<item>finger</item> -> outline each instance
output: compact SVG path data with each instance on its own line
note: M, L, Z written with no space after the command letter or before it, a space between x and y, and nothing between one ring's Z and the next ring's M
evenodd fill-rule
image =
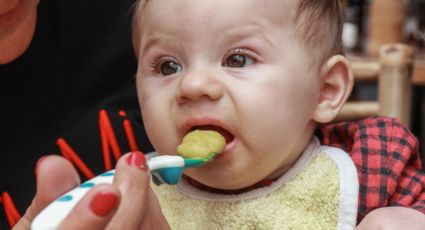
M166 219L161 210L159 202L155 194L152 189L153 188L149 188L149 190L145 210L150 210L146 212L144 212L140 229L171 229Z
M150 176L143 153L139 152L133 152L122 157L118 162L116 168L116 172L113 183L120 189L122 199L118 210L113 219L108 227L110 229L138 229L145 209L149 185Z
M31 204L28 208L24 216L20 220L15 227L17 229L29 229L32 221L38 213L54 200L61 195L79 184L80 182L78 174L70 162L59 156L52 155L41 158L38 162L36 167L37 183L37 187L36 194Z
M95 230L101 230L105 229L109 222L112 218L119 204L120 200L120 193L118 189L113 185L103 184L93 188L82 198L65 219L60 225L58 229L65 230L82 230L86 229Z
M77 172L71 163L67 160L59 156L52 155L47 157L38 164L37 169L37 186L36 197L37 205L43 208L61 195L80 184L80 180Z

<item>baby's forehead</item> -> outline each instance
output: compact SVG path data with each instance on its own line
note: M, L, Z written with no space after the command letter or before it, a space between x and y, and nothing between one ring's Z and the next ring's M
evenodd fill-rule
M179 35L190 39L193 33L204 34L213 37L226 32L226 25L236 27L241 27L250 23L259 25L259 27L270 26L275 31L279 32L283 31L293 38L290 41L306 45L306 36L298 32L304 30L306 22L304 19L296 21L296 16L299 15L298 9L299 3L293 0L204 0L149 0L146 2L143 0L136 10L136 15L134 19L133 36L134 48L138 54L142 39L160 31L167 30L167 36L170 35L176 39ZM272 23L260 24L265 21Z
M191 32L195 31L199 33L226 33L226 28L243 27L250 24L255 25L269 27L273 26L273 29L278 30L291 28L294 14L292 4L287 3L292 1L261 0L234 0L230 1L224 0L160 0L149 0L143 8L139 8L138 17L134 18L139 22L135 23L140 25L135 28L135 33L141 33L145 34L164 29L174 32L184 31Z
M137 10L139 17L148 18L155 18L159 22L171 17L190 22L193 20L203 20L204 22L213 21L219 21L221 17L226 17L226 19L236 19L242 15L250 14L252 17L261 16L255 20L261 20L264 18L272 19L279 23L291 21L295 14L293 1L273 0L234 0L230 1L226 0L153 0L142 0ZM135 20L140 20L140 18L135 18ZM251 14L256 11L256 14Z

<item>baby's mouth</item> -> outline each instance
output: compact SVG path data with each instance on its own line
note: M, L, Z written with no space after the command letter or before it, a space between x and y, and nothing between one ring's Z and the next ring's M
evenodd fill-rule
M190 131L199 130L208 130L215 131L221 134L225 139L227 144L233 141L234 137L234 135L230 133L230 132L223 128L218 126L212 125L203 125L199 126L193 126L190 130Z

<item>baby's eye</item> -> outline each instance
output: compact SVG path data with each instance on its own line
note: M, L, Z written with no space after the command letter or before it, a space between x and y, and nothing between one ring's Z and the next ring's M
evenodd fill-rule
M174 74L181 71L182 69L181 65L177 63L174 61L166 61L162 63L161 63L159 67L159 73L165 76Z
M165 58L165 61L164 59L156 61L153 64L152 62L152 67L156 73L166 76L174 74L179 72L182 71L182 66L179 64L174 60L170 58Z
M252 65L253 64L256 62L255 58L254 58L247 53L251 51L239 49L231 51L230 55L227 56L223 62L223 66L233 68L241 68Z

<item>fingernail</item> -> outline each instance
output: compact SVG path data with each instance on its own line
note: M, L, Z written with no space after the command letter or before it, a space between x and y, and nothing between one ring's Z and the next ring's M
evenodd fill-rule
M101 217L107 216L109 214L115 209L118 203L118 197L114 194L107 192L101 192L97 194L96 194L94 198L92 200L89 206L93 213Z
M39 166L40 166L41 162L47 158L47 156L43 156L39 158L36 164L35 170L35 174L36 178L37 178Z
M146 162L144 154L138 151L135 151L130 154L127 159L127 163L131 166L139 168L146 171L147 167L146 166Z

